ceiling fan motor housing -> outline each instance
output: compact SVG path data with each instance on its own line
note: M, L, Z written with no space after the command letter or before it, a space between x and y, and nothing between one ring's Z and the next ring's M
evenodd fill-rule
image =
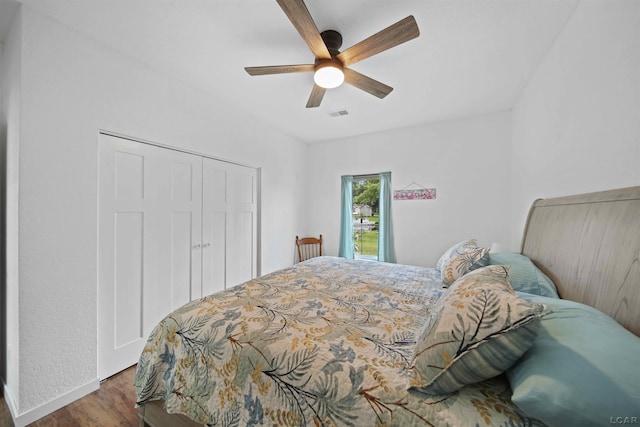
M342 45L342 41L343 41L342 37L340 33L334 30L326 30L321 32L321 36L328 50L332 57L333 57L339 54L339 50Z

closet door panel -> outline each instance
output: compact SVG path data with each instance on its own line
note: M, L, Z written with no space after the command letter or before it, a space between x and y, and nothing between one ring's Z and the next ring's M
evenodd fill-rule
M202 158L191 154L164 149L166 170L171 172L166 177L170 179L165 188L166 194L165 205L162 210L170 216L170 223L166 229L170 238L168 245L169 251L162 255L170 269L168 273L171 278L171 310L178 308L188 302L202 296L201 286L202 244Z
M114 348L118 349L143 337L142 324L143 309L142 305L143 283L143 260L144 212L117 212L115 216L115 251L114 312L119 314L115 317Z
M202 161L201 157L102 134L100 140L100 195L99 264L99 363L99 375L102 380L137 362L147 337L155 325L172 310L201 295L201 221Z
M219 167L224 163L205 158L203 162L203 262L202 270L203 274L203 294L207 295L225 289L226 280L227 244L227 172Z
M253 225L254 221L252 212L243 212L241 211L236 213L231 226L233 235L235 236L233 245L228 245L228 251L229 253L227 265L227 286L233 286L244 282L254 277L254 260L253 247L254 243Z
M193 242L191 232L193 225L192 216L191 212L172 212L171 229L170 257L171 267L171 310L177 308L191 301L192 292L191 285L193 273L192 270L192 263L194 258L199 258L199 248L191 243Z
M205 245L204 256L207 261L203 265L203 287L208 293L228 288L253 278L257 273L257 193L257 169L205 158L203 164L203 209L205 217L203 225L203 241Z
M225 289L226 275L226 235L227 213L223 212L210 210L204 213L203 224L203 261L203 295L207 295Z
M229 165L227 184L228 190L228 211L232 213L233 221L231 225L235 243L231 246L227 245L227 250L230 254L227 263L228 272L227 287L242 283L256 276L257 238L255 234L257 227L257 190L256 186L257 172L254 168L235 165Z
M108 155L114 157L114 164L115 173L109 177L115 180L115 194L112 195L118 202L127 204L137 202L141 203L144 199L144 165L145 157L142 153L123 151L121 150L135 150L139 147L131 147L127 144L121 144L115 151L111 151ZM106 190L110 193L112 191Z
M99 239L98 339L98 373L101 379L109 377L136 362L146 340L144 325L146 313L146 298L145 283L148 273L145 260L151 246L149 213L152 208L147 197L150 182L148 174L150 159L139 144L102 135L100 140Z
M113 226L114 244L111 279L113 284L112 305L114 313L119 313L115 318L113 334L113 350L124 349L123 352L127 353L126 346L130 345L136 348L143 337L143 310L142 299L143 291L145 216L148 206L144 199L145 189L145 154L138 152L137 147L119 143L115 150L110 150L109 156L113 158L113 175L109 174L114 182L114 192L108 191L112 210L109 215L113 222L109 227Z
M169 180L167 172L167 162L164 156L164 150L156 146L134 142L129 143L141 146L141 150L145 155L145 178L144 197L147 207L145 215L145 229L143 263L144 267L143 276L143 317L142 324L143 336L147 337L153 328L171 309L171 289L170 249L170 217L167 211L166 203Z

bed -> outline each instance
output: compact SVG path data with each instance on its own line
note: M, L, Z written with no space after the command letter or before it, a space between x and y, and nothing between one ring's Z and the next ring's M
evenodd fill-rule
M320 256L190 303L168 315L152 332L138 363L135 381L141 426L270 425L525 426L639 424L640 411L640 371L636 362L640 356L640 232L640 186L591 194L534 201L527 220L520 253L492 253L470 240L454 244L433 269Z

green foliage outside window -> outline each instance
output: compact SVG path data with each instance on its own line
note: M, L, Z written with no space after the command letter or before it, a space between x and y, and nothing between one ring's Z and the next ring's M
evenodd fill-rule
M379 180L367 180L361 183L359 182L354 182L353 187L353 201L354 205L366 205L372 208L374 214L378 212L379 204L379 200L380 184Z
M379 179L354 181L353 186L353 205L368 206L371 208L371 216L361 215L354 215L354 245L355 253L359 255L372 256L377 257L378 253L378 226L379 218L378 214L379 204L380 183ZM365 219L370 223L374 224L363 228L358 227L358 222Z

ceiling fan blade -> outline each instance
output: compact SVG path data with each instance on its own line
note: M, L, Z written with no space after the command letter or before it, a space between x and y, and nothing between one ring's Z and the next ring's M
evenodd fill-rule
M311 94L306 105L306 108L314 108L320 105L326 91L326 89L321 87L316 84L314 84Z
M253 76L273 74L293 73L300 72L314 72L314 64L301 64L299 65L289 65L267 66L249 67L245 67L246 72Z
M276 0L287 16L309 47L316 58L327 59L331 58L330 54L303 0Z
M410 15L394 24L377 33L349 48L337 55L337 58L342 62L345 67L413 39L419 36L419 30L414 17Z
M348 68L344 68L345 82L377 97L381 99L383 98L391 92L393 88L353 70Z

